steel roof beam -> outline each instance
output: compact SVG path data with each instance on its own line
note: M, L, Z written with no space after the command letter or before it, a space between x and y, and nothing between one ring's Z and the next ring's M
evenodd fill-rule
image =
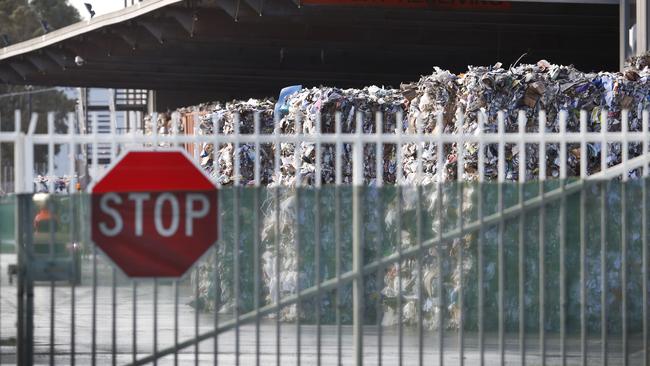
M38 69L40 73L45 74L52 71L59 69L58 65L52 61L49 57L33 53L34 54L29 54L24 57L30 62Z
M165 15L167 15L174 19L189 35L192 39L195 34L195 25L199 19L198 13L195 11L190 12L177 9L172 9L165 11Z
M26 62L15 60L17 61L13 61L9 62L9 66L18 74L20 75L23 80L27 80L27 76L34 74L35 70L33 66L31 68Z
M163 44L165 43L164 32L164 28L159 25L161 24L158 24L152 21L137 21L137 24L141 26L145 29L157 40L159 44Z
M42 50L44 55L48 57L59 66L62 70L66 70L68 66L74 65L71 58L70 60L63 51L58 49L55 47L49 47Z
M18 84L24 83L24 79L21 78L20 74L17 73L14 69L9 67L10 66L4 66L0 65L0 79L7 83Z

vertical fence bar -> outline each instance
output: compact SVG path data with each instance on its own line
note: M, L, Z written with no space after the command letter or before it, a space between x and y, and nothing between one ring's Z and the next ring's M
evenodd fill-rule
M460 139L457 143L457 182L456 182L458 194L458 213L457 223L459 231L462 233L464 228L463 215L464 183L464 141L463 137L464 133L463 129L464 125L464 116L460 110L457 110L457 129L460 133L459 138ZM464 272L464 249L465 241L464 236L459 237L458 258L458 273L459 278L458 297L458 302L460 311L459 318L458 345L459 343L459 365L464 366L465 351L464 334L465 321L464 306ZM419 196L417 201L420 202Z
M280 187L279 185L274 188L274 232L274 246L276 255L275 258L275 278L276 276L275 302L278 306L275 316L276 320L275 328L276 332L276 366L281 366L281 327L280 325L281 309L279 305L281 296L281 258L280 237L281 233L280 224ZM281 149L280 138L280 127L279 115L274 115L275 120L274 131L275 137L274 164L275 176L279 176L281 167L280 164L280 153Z
M586 300L586 255L587 236L586 227L586 186L580 192L580 282L580 334L581 362L582 366L587 366L587 344L586 339L587 335ZM580 132L581 136L580 153L580 176L583 181L587 176L587 167L588 161L586 141L587 121L587 112L581 109L580 116Z
M353 149L353 209L353 271L355 275L353 282L353 321L354 355L355 365L359 366L363 365L363 330L364 308L364 287L363 264L363 187L364 179L363 174L364 170L363 163L363 143L361 139L362 133L362 117L361 113L357 113L356 124L356 139Z
M440 366L444 366L444 314L445 304L443 296L443 280L444 272L442 258L441 254L443 250L442 235L444 227L444 222L443 215L444 209L442 201L443 195L443 184L444 174L443 170L444 148L443 136L444 131L443 118L443 113L439 113L436 117L436 131L435 135L436 139L437 157L437 166L436 170L437 180L437 200L438 230L437 237L438 241L437 246L437 254L436 258L438 270L437 286L439 303L438 306L439 310L438 329L438 362Z
M629 365L628 348L628 339L627 308L627 277L628 273L627 254L628 250L627 245L627 184L629 173L627 169L628 151L628 110L622 110L622 118L621 122L622 136L622 162L624 169L622 176L621 191L621 317L622 335L621 333L623 364L625 366Z
M198 136L200 121L201 121L199 113L195 111L192 115L193 120L192 123L193 130L192 131L193 136ZM192 144L193 149L192 150L192 155L193 159L198 159L200 153L199 148L199 144L197 143L193 143L195 144ZM187 133L188 135L188 131L184 131Z
M17 264L22 265L24 254L23 248L24 240L23 231L27 221L18 220L24 215L24 207L23 203L24 199L21 194L25 192L24 172L25 168L25 137L21 130L21 113L17 109L14 114L14 131L16 134L16 140L14 143L14 162L13 166L15 171L14 190L16 194L15 215L14 230L16 241ZM24 304L23 300L25 291L25 287L23 284L24 277L22 271L18 271L17 275L16 308L17 323L16 330L16 338L18 341L16 347L16 360L18 364L25 362L25 352L26 342L23 342L25 333L24 320Z
M234 298L233 315L236 321L235 330L235 348L234 352L235 360L235 365L239 366L240 362L240 324L239 320L240 308L240 244L240 196L241 192L240 183L240 166L241 162L240 157L240 146L239 142L240 130L240 117L237 113L234 118L234 130L235 140L233 153L234 161L234 179L233 212L234 218L233 222L234 228L233 253L233 300Z
M132 279L132 320L131 318L132 324L132 363L135 363L137 359L137 300L137 281Z
M50 282L50 327L49 362L51 366L55 364L55 294L55 285L53 277ZM54 226L52 222L53 221L49 221L49 237L48 242L50 249L50 260L54 261L55 250L54 245L55 245L54 238L55 238L54 231ZM53 213L54 209L51 201L52 197L50 196L47 201L48 211ZM52 191L48 194L52 195Z
M539 266L539 334L540 362L541 366L546 366L546 361L545 316L545 287L546 283L545 274L545 209L544 196L546 173L546 144L545 140L546 124L546 115L544 111L539 111L539 125L538 130L540 135L539 154L539 194L541 201L539 215L539 252L538 254Z
M381 140L383 133L384 120L381 112L377 112L375 117L376 121L376 137L377 141L376 146L376 185L378 192L378 199L376 207L378 220L378 229L376 245L376 254L375 259L379 261L382 257L384 234L384 227L382 221L384 197L382 188L383 186L383 162L384 164L383 150L384 146ZM377 315L376 324L378 330L377 335L377 365L382 366L383 362L382 351L383 343L383 329L382 324L383 312L382 301L377 300L375 310ZM382 299L381 294L380 284L384 282L382 270L378 268L375 280L378 285L378 299Z
M116 283L116 279L117 275L115 267L113 265L111 275L111 283L112 281L111 290L112 290L111 295L112 318L111 321L111 355L112 365L115 366L117 363L116 354L117 356L117 326L116 322L117 314L117 302Z
M648 253L647 209L647 197L648 171L648 164L644 164L642 171L642 230L641 234L642 244L642 309L643 357L643 365L648 366L650 359L648 353ZM648 154L648 125L649 115L648 110L643 110L642 115L642 131L645 137L642 142L642 154Z
M92 144L91 142L92 152L91 160L92 166L92 181L97 182L99 178L98 148L99 142L98 144L99 125L98 116L97 112L93 112L91 116L92 118Z
M480 110L478 114L478 133L479 139L478 160L478 170L479 174L478 191L478 203L477 207L478 219L480 223L479 227L477 244L478 286L478 338L479 360L479 366L484 366L484 274L484 259L483 255L484 237L484 227L483 222L484 218L483 209L483 193L485 178L485 155L484 130L486 115L484 110Z
M34 282L33 277L28 268L25 272L24 284L25 288L25 338L24 340L27 344L25 348L26 354L26 365L32 365L34 361L34 310ZM28 225L25 229L25 236L24 247L26 255L23 259L28 261L32 259L34 254L33 235ZM25 223L29 223L34 216L34 208L32 200L33 195L25 195L25 207L23 211L24 215L22 219ZM27 264L23 262L20 267L24 269ZM30 148L33 152L33 145L30 144Z
M401 263L402 259L402 247L401 249L403 238L402 227L403 205L403 185L397 185L397 199L398 213L396 218L396 222L398 230L397 235L397 244L396 242L398 256L399 260L396 262L397 282L398 283L397 290L397 308L398 320L397 318L398 326L398 342L397 346L398 350L398 365L402 366L404 357L403 352L403 305L402 294L403 290L402 285L402 279L401 275L402 267Z
M182 126L187 129L188 123L183 124L181 120L182 116L179 112L173 112L171 116L171 133L172 141L171 146L175 148L179 146L178 139L181 124ZM194 311L194 332L195 338L198 334L198 314L199 308L198 301L198 272L195 266L194 270L196 279L194 291L194 302L195 306ZM198 349L199 345L198 342L194 345L194 362L196 366L198 363ZM129 127L131 133L134 138L135 135L135 130L134 126L135 122L135 116L130 115L130 120L134 122ZM158 295L157 297L158 285L156 278L154 285L155 296L154 298L156 301L154 305L157 309L157 303ZM157 332L157 311L155 309L154 320L154 331ZM177 356L178 350L174 350L175 361ZM157 341L155 341L154 349L157 350ZM189 117L189 115L186 115L186 122ZM176 312L176 303L175 305L175 314ZM185 128L185 132L187 135L187 131ZM185 146L182 147L185 151Z
M221 209L222 203L221 194L222 190L218 188L217 195L217 236L218 240L214 244L214 275L213 279L214 283L214 317L213 322L215 333L213 344L213 365L218 366L218 353L219 349L218 344L218 334L217 330L219 327L219 314L221 298L221 289L219 272L217 268L217 263L219 256L219 249L220 241L223 237L222 232L223 230ZM215 128L215 135L217 130ZM214 146L216 150L216 143Z
M47 114L48 154L48 168L46 180L47 180L48 199L46 205L49 212L54 215L54 209L52 205L52 196L54 192L54 145L53 141L54 133L54 119L55 115L52 111ZM55 339L55 283L53 277L50 282L50 326L49 363L53 366L55 363L55 351L54 347ZM55 254L55 239L53 222L49 221L48 229L49 233L48 243L50 260L54 262Z
M69 154L68 158L70 182L69 181L68 191L72 196L69 213L70 217L70 237L73 244L73 250L78 251L82 251L77 234L77 217L75 207L80 204L78 199L76 186L78 181L76 174L76 133L74 123L75 113L68 113L66 122L68 129L67 131ZM81 285L81 273L76 272L81 270L81 265L78 267L75 266L74 279L71 285L71 301L70 316L71 320L70 329L70 365L75 366L76 360L76 293L77 279Z
M320 239L321 235L321 198L322 166L321 121L322 115L320 113L316 115L315 126L315 133L317 137L316 144L315 169L315 184L314 199L316 212L315 213L315 224L314 222L315 232L314 240L315 246L315 279L317 291L317 300L315 303L316 325L316 365L321 366L321 345L322 339L321 318L321 303L322 299L321 288L321 243Z
M47 115L47 125L48 141L47 148L48 146L47 185L48 193L54 193L54 181L55 177L54 166L54 128L54 124L55 116L53 112L49 112Z
M158 138L159 134L158 119L158 113L154 112L151 116L151 125L152 123L151 131L151 135L152 145L154 150L159 148Z
M181 116L179 112L173 112L171 116L171 133L172 141L171 146L174 147L178 147L178 139L177 139L179 131L179 127Z
M301 164L302 160L301 151L301 144L298 137L297 139L294 145L295 179L295 203L294 242L296 254L295 260L297 273L296 280L296 290L297 300L295 305L296 309L296 365L301 366L301 327L300 314L301 310L300 281L301 266L300 253L301 248L300 237L300 222L301 190ZM299 137L302 133L302 124L299 116L295 121L295 136Z
M28 131L25 137L25 142L24 146L25 150L24 155L24 160L26 169L24 170L25 180L25 189L29 192L35 192L34 171L35 164L34 163L34 146L33 135L35 131L38 120L38 113L32 113L29 123Z
M604 180L601 184L600 196L601 212L600 220L601 258L601 266L600 270L601 276L601 360L603 366L607 366L608 362L607 317L607 241L606 235L607 213L607 203L606 196L607 182ZM608 123L606 115L604 111L601 115L601 131L602 135L601 152L601 172L607 168L607 137Z
M500 221L498 225L498 256L498 325L499 359L500 366L505 366L505 341L504 337L505 325L505 311L504 307L505 289L505 273L504 240L504 222ZM498 128L497 132L499 136L498 151L498 158L497 162L498 166L498 187L497 208L499 215L503 216L504 204L504 192L503 192L505 180L505 145L504 140L505 126L504 115L503 111L499 111L497 116Z
M260 278L261 274L260 269L260 229L259 231L260 221L259 213L260 207L260 190L261 186L260 157L261 152L260 148L260 114L258 112L254 114L254 132L256 139L255 146L254 169L254 196L253 231L254 235L253 242L253 269L254 275L253 280L254 282L253 307L256 311L260 306L259 294L260 290ZM260 318L259 313L256 313L255 320L255 365L260 366Z
M525 300L525 235L524 235L526 216L526 212L523 206L525 190L527 156L526 155L526 146L524 138L526 130L526 116L524 110L519 110L518 115L518 130L519 134L518 153L518 199L521 212L519 216L518 229L518 293L519 331L520 363L522 366L526 364L526 347Z
M213 365L218 366L218 356L219 348L218 344L219 334L217 331L219 327L219 314L221 298L221 291L219 271L217 269L217 263L219 256L219 241L222 240L222 235L223 227L221 221L222 213L221 187L221 183L218 179L216 183L218 188L217 193L217 209L218 207L217 226L218 239L214 246L214 276L213 280L215 284L214 299L215 303L214 314L214 324L215 335L213 345ZM213 139L213 148L212 152L213 158L213 165L218 178L220 174L219 153L219 135L220 119L215 112L211 116Z
M179 335L179 284L178 280L174 280L173 283L174 305L174 313L173 317L174 331L173 335L174 341L174 346L178 347ZM174 352L174 365L177 366L178 364L178 352L177 348ZM198 283L198 276L196 280Z
M383 187L384 183L384 145L381 139L384 132L384 116L378 111L375 115L375 135L377 142L375 147L377 159L375 169L376 183L378 198L376 208L379 229L377 231L377 236L375 260L380 260L382 256L384 237L384 227L382 224L384 201ZM383 332L382 321L383 309L381 301L376 301L375 310L377 314L376 324L377 328L377 365L382 366L383 362L382 352ZM375 281L378 287L377 290L379 293L377 297L381 300L381 290L378 285L383 283L384 277L380 268L375 275Z
M117 312L116 276L117 276L116 270L114 265L112 265L111 283L112 313L111 336L111 341L112 345L111 349L112 357L112 365L115 366L117 363L116 355L117 351L117 326L116 322ZM110 111L110 130L111 136L116 136L116 116L115 111ZM110 159L111 163L115 162L117 154L117 147L115 139L111 139L110 152Z
M195 112L190 115L186 113L185 118L186 123L182 124L181 116L177 114L173 122L173 133L176 141L179 132L178 123L179 122L183 125L185 134L189 134L188 128L190 127L189 119L192 118L192 133L196 137L199 118L199 114ZM199 330L199 275L198 267L194 266L195 279L194 298L194 334L195 338L198 338ZM194 346L194 362L195 366L199 366L199 341ZM193 144L192 158L196 158L198 155L198 144ZM176 349L174 353L176 361L178 351ZM187 149L187 145L183 144L184 149ZM175 303L175 309L177 306Z
M33 337L33 316L34 312L33 301L33 280L27 264L32 258L32 241L33 237L30 223L33 217L32 206L32 195L22 192L26 187L22 186L17 197L16 214L16 218L15 223L16 227L18 258L18 265L20 269L17 274L17 321L18 325L17 334L17 365L33 365L34 346ZM16 161L20 161L22 152L20 151ZM27 147L31 147L30 143Z
M91 355L91 362L93 366L96 364L96 343L97 331L96 327L97 309L97 249L93 244L92 257L92 315L91 328L92 326L91 334L92 332L91 339L92 346Z
M194 310L194 334L195 338L198 338L199 330L199 274L198 267L195 266L194 270L196 279L195 283L194 294L194 303L196 304ZM194 346L194 362L195 366L199 366L199 343L197 342ZM175 355L177 355L177 351L175 351Z
M559 258L560 306L560 342L561 362L562 366L566 365L566 274L565 264L566 250L566 207L567 203L565 194L562 194L560 203L559 242ZM566 168L566 149L567 151L565 136L566 136L567 112L563 109L559 115L560 122L559 131L561 140L560 145L560 182L562 191L564 192L567 175Z
M158 350L158 278L154 278L153 281L153 354L156 354ZM154 366L158 364L157 357L154 361Z
M396 134L398 138L398 142L396 146L397 154L397 169L395 181L397 185L397 203L398 207L397 222L397 228L398 232L396 245L399 259L396 263L397 278L398 286L397 292L398 324L398 365L402 366L403 360L403 307L402 294L403 292L401 271L402 273L402 250L403 238L402 227L403 205L403 187L402 180L403 174L401 158L402 156L402 147L403 127L400 118L396 125Z
M337 285L335 299L336 336L337 340L337 365L341 365L342 361L342 340L341 297L342 287L340 283L341 269L341 222L341 192L340 187L342 183L342 159L343 147L341 141L341 116L341 112L335 113L335 133L336 137L335 154L335 244L335 276L337 280Z
M422 212L422 198L423 150L424 146L423 132L424 124L420 115L416 120L417 146L417 166L416 189L417 198L416 199L416 241L418 248L418 254L416 258L417 278L417 296L418 300L417 304L418 322L418 365L422 366L424 361L423 358L424 341L423 296L423 273L422 258L424 251L422 247L423 243Z
M3 280L2 271L3 267L2 264L3 260L0 256L0 290L2 289L3 285ZM3 179L2 186L0 189L4 190L6 189L5 182L7 167L5 166L3 169ZM0 314L3 314L3 310L2 303L3 299L2 292L4 291L0 291L0 310ZM2 339L2 318L0 315L0 339ZM0 365L3 361L3 352L0 346ZM2 246L2 240L0 240L0 249ZM0 158L0 163L2 161Z
M18 194L26 192L26 187L25 174L27 170L25 168L26 162L26 152L25 135L22 131L22 127L21 114L19 110L14 110L14 131L16 134L16 139L14 143L14 193Z

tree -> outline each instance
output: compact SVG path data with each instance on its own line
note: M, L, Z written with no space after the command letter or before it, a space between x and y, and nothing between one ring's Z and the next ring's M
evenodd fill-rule
M49 25L51 29L58 29L73 23L80 21L80 16L76 9L65 0L32 0L28 2L24 0L0 0L0 35L6 35L13 44L42 35L44 33L39 20L45 20ZM36 129L43 132L46 128L46 114L51 111L56 113L55 125L57 130L65 130L64 122L66 114L75 110L76 101L68 98L63 92L56 90L42 92L43 89L53 89L34 86L28 86L0 84L0 128L5 131L14 129L14 110L22 110L22 121L29 121L29 112L38 113L41 117ZM13 147L2 143L1 160L0 164L11 164L13 157ZM22 128L25 132L28 124L23 122Z
M78 12L75 8L68 4L67 0L32 0L30 3L30 7L32 8L33 12L37 14L39 18L47 20L50 26L56 29L62 28L75 22L80 21L80 16Z

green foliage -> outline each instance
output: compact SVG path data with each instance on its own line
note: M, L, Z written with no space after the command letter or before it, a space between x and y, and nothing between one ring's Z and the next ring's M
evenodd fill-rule
M39 16L39 18L47 20L50 26L54 29L62 28L72 23L80 21L80 16L78 12L75 8L68 4L67 0L30 0L30 6L35 13Z
M8 35L12 43L20 42L43 34L39 20L41 19L46 20L53 29L58 29L79 21L80 16L76 9L68 4L67 0L32 0L29 3L23 0L0 0L0 33Z
M46 20L53 30L61 28L80 20L80 16L76 9L65 0L33 0L28 2L24 0L0 0L0 35L7 35L13 44L39 36L44 33L39 22L40 19ZM4 130L14 130L14 110L18 109L22 111L23 131L27 129L28 115L30 111L41 114L38 126L38 131L44 131L46 127L46 112L57 112L55 124L59 130L63 128L63 119L66 113L74 111L75 101L67 98L63 92L55 91L29 94L25 92L31 89L35 91L42 88L35 86L29 86L0 84L0 127ZM3 162L12 159L12 147L3 143L2 150L2 156ZM5 96L13 93L21 95L11 96Z

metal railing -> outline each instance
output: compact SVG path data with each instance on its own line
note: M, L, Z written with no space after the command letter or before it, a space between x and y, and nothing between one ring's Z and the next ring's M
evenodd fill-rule
M48 205L70 213L69 241L82 243L84 254L80 256L81 283L64 286L51 280L49 288L33 287L34 239L25 234L18 237L22 268L18 298L32 325L19 321L17 343L54 363L147 363L159 361L231 364L247 363L442 364L647 364L647 238L648 112L643 112L634 132L624 112L620 131L587 131L590 116L581 112L577 131L567 131L568 114L560 113L558 131L547 131L545 114L536 116L537 127L522 113L513 120L501 112L493 119L478 113L476 130L465 131L465 119L459 114L454 135L443 131L443 116L438 116L435 129L426 133L420 120L411 128L390 128L380 114L362 129L364 116L358 113L351 124L338 114L332 121L310 120L314 129L304 130L304 121L296 121L290 134L276 121L272 133L263 133L259 116L254 117L251 133L241 133L239 116L233 117L233 134L200 135L198 123L193 135L178 135L180 115L172 115L170 135L142 134L78 135L72 127L67 134L54 134L54 119L48 118L48 134L0 133L0 142L15 142L16 192L33 192L34 144L48 145L48 176L58 176L54 160L56 146L67 145L70 152L84 151L83 146L111 145L111 160L130 147L168 148L191 143L198 161L200 147L211 143L215 161L228 158L233 170L223 171L218 163L214 166L220 201L219 238L212 253L180 280L129 281L89 242L86 194L51 196ZM24 217L19 217L19 233L28 233L35 203L32 194L17 195ZM70 193L86 173L78 171L77 154L70 154L68 170ZM294 175L290 187L272 181L270 187L261 187L268 166L274 179ZM89 176L96 181L102 170L96 155L90 157ZM588 157L594 145L600 160L587 164L574 157ZM466 177L468 167L478 182L455 182L454 177ZM215 131L220 131L220 118L207 116ZM6 301L10 287L3 283L0 302ZM558 168L558 179L548 179L548 169ZM181 306L183 296L191 298L194 308ZM324 179L325 171L333 171L333 186ZM56 342L62 329L70 342ZM224 174L232 174L227 185L217 179ZM0 347L0 359L7 360L7 347ZM333 133L319 133L326 122ZM607 126L608 116L603 113L600 125ZM34 360L17 350L20 360ZM612 150L620 151L620 158L610 158ZM643 179L629 180L635 170ZM531 161L530 146L539 154ZM549 149L558 157L549 162ZM496 167L494 176L486 167Z

